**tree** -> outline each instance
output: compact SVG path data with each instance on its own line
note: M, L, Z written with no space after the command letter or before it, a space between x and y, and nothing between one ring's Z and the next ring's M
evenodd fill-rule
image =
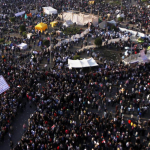
M73 61L74 60L80 59L80 56L78 55L74 55L73 57Z
M15 22L15 17L11 17L10 20L11 22Z
M99 37L95 39L94 44L99 47L103 46L102 45L102 41L101 37Z
M50 43L50 41L48 40L44 40L43 42L43 46L44 45L47 47L49 47Z
M27 35L26 31L25 30L23 33L22 31L22 34L26 39Z
M5 41L4 38L1 38L0 41L0 43L3 43Z
M22 32L26 31L26 26L25 25L21 25L20 28L20 32Z
M124 21L123 20L123 17L119 17L118 20L120 22Z

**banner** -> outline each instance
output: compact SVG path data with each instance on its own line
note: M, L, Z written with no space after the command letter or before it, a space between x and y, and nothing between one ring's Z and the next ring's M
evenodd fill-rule
M0 77L0 94L1 94L10 88L6 81L5 80L1 74Z
M141 50L140 53L141 57L143 61L144 62L148 61L148 59L146 55L145 54L145 50Z

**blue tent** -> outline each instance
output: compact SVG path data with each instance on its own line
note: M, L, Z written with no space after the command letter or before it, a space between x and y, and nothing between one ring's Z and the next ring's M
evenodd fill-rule
M28 17L26 13L24 18L27 19Z

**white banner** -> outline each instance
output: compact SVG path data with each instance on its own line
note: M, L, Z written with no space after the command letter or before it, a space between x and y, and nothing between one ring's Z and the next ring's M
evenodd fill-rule
M10 88L9 86L2 75L0 75L0 94L4 92Z

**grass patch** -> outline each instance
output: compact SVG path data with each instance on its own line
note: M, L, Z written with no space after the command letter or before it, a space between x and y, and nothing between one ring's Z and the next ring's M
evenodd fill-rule
M66 28L65 28L63 32L65 35L71 35L80 34L81 33L81 29L79 27L71 26Z
M113 1L109 1L110 4L115 5L121 5L121 1L117 1L119 0L115 1L117 0Z
M112 61L116 62L120 61L120 57L119 53L120 55L119 51L109 50L102 47L103 48L97 48L93 51L98 52L101 54L99 55L108 60L114 60Z

